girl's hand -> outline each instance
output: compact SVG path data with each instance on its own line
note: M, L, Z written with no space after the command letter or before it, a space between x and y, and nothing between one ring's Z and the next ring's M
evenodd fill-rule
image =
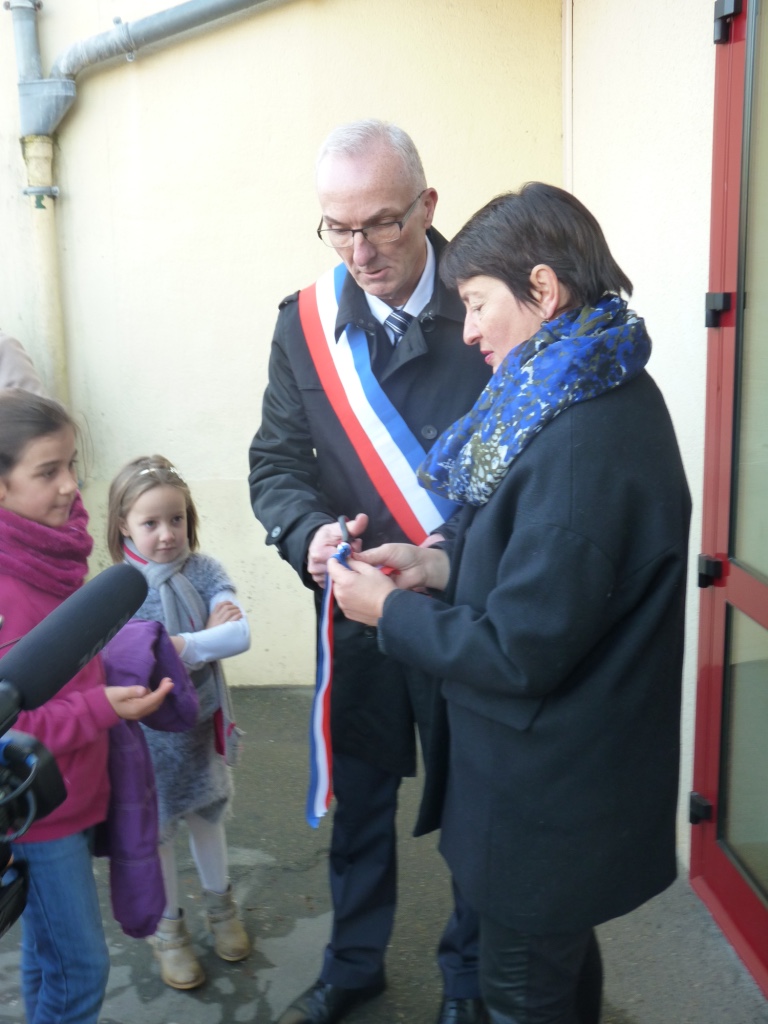
M205 627L207 629L232 621L238 621L243 617L243 613L237 605L230 601L225 600L216 604L210 614Z
M109 702L116 713L121 719L130 720L139 720L158 709L174 685L170 677L162 679L156 690L152 691L145 687L139 686L106 686L105 691Z
M370 565L397 570L392 576L392 581L399 589L422 590L426 588L444 590L447 585L450 571L450 561L448 555L441 549L398 543L391 543L356 554L350 563L365 562Z
M332 558L328 562L327 570L329 578L333 581L333 594L342 611L349 619L369 625L375 626L382 614L384 602L389 593L396 588L394 583L381 571L355 559L350 559L347 568L337 560Z

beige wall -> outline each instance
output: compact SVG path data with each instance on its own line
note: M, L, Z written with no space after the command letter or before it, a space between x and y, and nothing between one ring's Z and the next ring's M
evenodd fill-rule
M433 0L294 0L277 2L146 54L80 75L75 105L59 131L56 167L58 233L73 404L91 434L86 496L99 546L94 567L106 564L101 542L104 492L110 475L129 456L158 450L172 457L191 483L202 514L204 547L222 559L240 585L253 624L254 650L233 663L230 675L234 683L308 683L312 678L313 648L310 598L263 540L263 529L252 520L245 483L247 446L257 423L277 302L329 265L329 254L312 235L318 214L311 181L316 147L334 123L374 115L400 122L419 143L430 183L441 192L436 225L449 235L489 196L534 177L566 184L597 214L615 254L635 283L634 305L647 320L655 345L650 369L666 394L680 438L694 501L683 739L681 845L686 854L685 802L691 778L698 600L694 569L700 539L706 339L702 313L707 281L714 50L711 5L657 0L566 0L562 0L444 3ZM39 301L47 286L36 274L19 142L11 15L0 14L0 323L36 350ZM116 8L106 0L47 0L39 19L44 72L58 52L75 40L109 28ZM164 5L135 0L123 17L138 18Z
M715 53L711 4L662 0L576 0L573 9L573 118L572 189L597 215L614 253L634 284L633 306L645 317L654 345L649 369L661 387L671 411L683 454L694 505L691 535L684 703L681 795L679 829L682 856L687 860L690 829L687 822L687 798L691 788L698 621L696 557L700 550L706 356L704 301L708 279L712 128Z
M56 206L72 404L86 422L89 441L85 494L98 544L94 569L106 564L102 539L104 495L111 474L129 457L158 450L172 458L189 481L201 513L203 547L223 560L242 590L253 628L253 650L232 663L229 674L233 683L311 683L314 654L310 596L263 540L264 530L252 519L246 485L248 443L258 423L270 339L279 300L330 266L330 255L313 236L319 213L313 191L313 161L319 144L331 126L357 117L376 116L397 121L412 134L420 148L430 184L440 192L436 226L450 235L489 197L532 177L561 182L561 0L443 3L432 0L294 0L276 3L125 62L81 74L76 102L59 130L54 179L62 192ZM46 283L37 279L29 238L30 217L19 145L11 15L0 10L0 210L4 272L0 276L0 324L37 351L36 309ZM105 0L47 0L38 19L45 74L60 51L76 40L110 28L117 8ZM144 0L119 11L127 21L166 6Z

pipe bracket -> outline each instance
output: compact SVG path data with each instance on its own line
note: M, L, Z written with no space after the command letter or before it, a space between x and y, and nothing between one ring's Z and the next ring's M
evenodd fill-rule
M35 187L27 187L22 190L24 195L44 196L53 198L57 198L61 192L57 186L37 186Z

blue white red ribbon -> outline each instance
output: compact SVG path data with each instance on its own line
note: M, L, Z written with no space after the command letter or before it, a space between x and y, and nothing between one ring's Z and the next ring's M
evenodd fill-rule
M333 669L333 588L331 579L327 576L319 624L316 681L310 721L310 779L307 797L306 818L310 826L317 828L322 817L326 814L333 796L332 781L332 751L330 729L330 704ZM333 557L345 565L351 551L351 545L342 541Z

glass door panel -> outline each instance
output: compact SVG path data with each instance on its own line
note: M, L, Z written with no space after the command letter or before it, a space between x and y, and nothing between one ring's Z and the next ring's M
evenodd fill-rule
M753 37L747 74L752 71L752 89L746 100L746 119L749 126L746 193L742 200L740 293L743 297L739 344L738 435L736 442L733 556L744 566L768 577L768 207L768 17L760 16L753 19Z
M723 773L720 803L720 833L728 848L763 899L768 895L768 745L766 741L768 720L768 632L746 615L734 608L729 608L730 653L725 692L722 763Z

